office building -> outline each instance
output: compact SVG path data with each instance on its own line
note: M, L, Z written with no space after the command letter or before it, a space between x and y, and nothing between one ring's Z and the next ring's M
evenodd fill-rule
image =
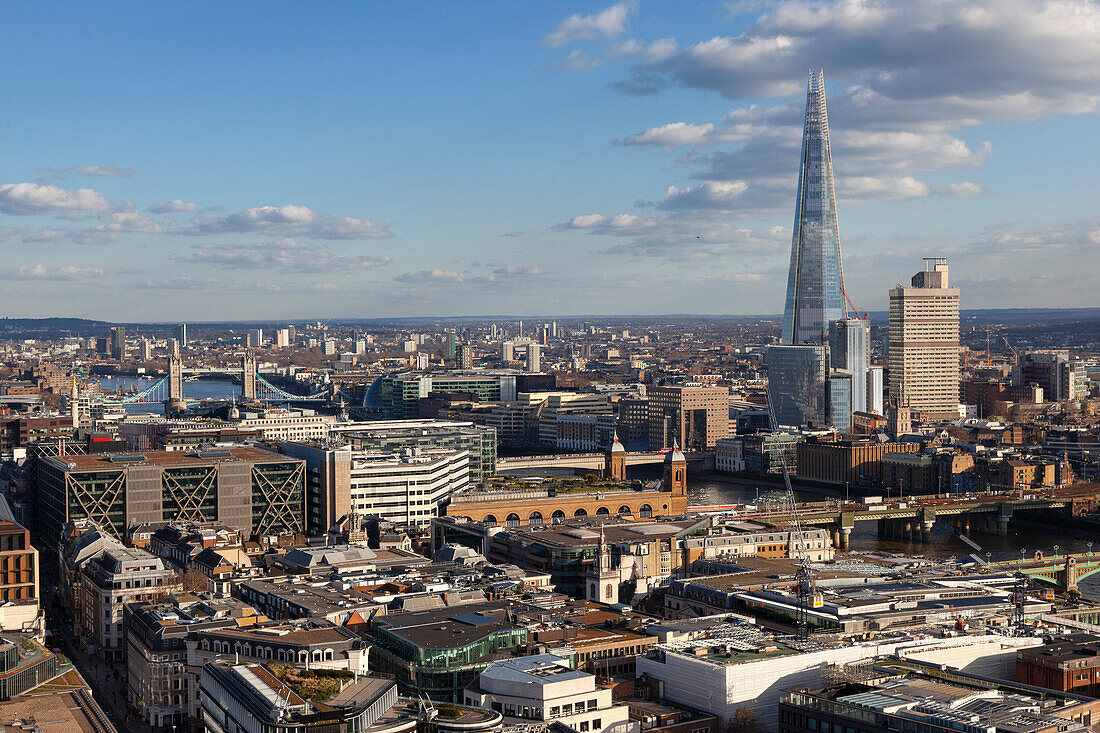
M96 654L106 661L118 661L124 658L124 609L127 604L146 601L181 589L180 577L157 557L139 548L125 546L116 538L95 527L90 527L67 541L62 547L62 603L66 605L72 619L74 632L82 642L93 646Z
M654 451L667 449L677 445L687 452L703 452L713 448L717 440L730 437L729 401L730 397L728 388L717 386L687 385L656 386L648 390L647 410L648 418L649 448Z
M183 519L201 522L221 522L241 529L247 537L303 533L304 462L256 448L237 447L193 452L153 451L137 454L99 454L44 457L38 461L38 489L40 520L48 543L61 540L65 524L86 519L117 539L125 537L128 528L141 523L156 523Z
M504 341L501 346L502 348L502 362L511 362L515 360L514 346L516 345L511 341Z
M628 706L614 702L610 686L597 687L595 676L584 671L571 669L568 660L552 654L538 654L514 659L497 661L484 670L473 683L464 690L465 705L496 711L503 716L505 725L560 723L575 731L597 733L607 730L616 733L638 733L641 723L631 720Z
M497 434L495 428L462 421L422 420L390 421L373 421L365 423L349 423L333 428L331 434L350 444L356 451L394 452L409 448L445 449L466 451L470 456L469 465L470 481L476 485L495 474Z
M143 339L140 343L140 351L139 355L140 361L144 363L152 360L153 356L153 343L148 339Z
M284 328L276 330L276 346L279 348L285 348L289 347L290 343L289 329Z
M456 331L452 330L445 331L444 342L444 354L446 358L451 359L455 358L458 344Z
M461 703L464 699L464 690L480 673L504 653L525 647L529 640L528 629L507 619L509 610L531 610L526 604L474 603L456 598L458 606L405 611L377 616L368 638L372 645L370 663L373 671L394 676L402 694L427 697L438 702Z
M865 321L847 318L823 73L811 74L808 88L794 226L781 340L782 346L769 347L766 358L770 399L778 426L799 427L808 423L831 424L843 430L850 428L852 412L865 410L869 332ZM836 350L843 352L832 357L828 352Z
M936 665L922 665L888 660L867 669L875 676L854 683L841 681L819 689L791 689L780 699L778 733L837 733L857 729L863 733L891 733L895 731L919 731L923 733L955 733L962 731L989 733L1085 733L1090 730L1099 708L1095 701L1064 693L1060 694L999 680L993 685L987 676L971 676L959 669L949 676Z
M884 398L885 391L884 370L882 367L870 367L867 372L867 401L864 411L880 415L885 415Z
M327 532L341 517L353 513L363 516L375 516L398 524L425 526L442 513L440 506L469 485L469 452L458 450L410 448L397 452L356 451L349 445L334 449L299 443L284 443L281 448L287 455L304 461L309 469L306 487L306 526L309 534L315 536Z
M323 342L323 351L326 356L331 356L336 354L336 341L333 339L325 339Z
M959 289L950 287L947 258L925 258L925 269L913 276L910 287L899 285L890 290L888 350L891 401L908 407L914 416L927 420L953 420L958 418L959 390Z
M785 303L782 337L782 343L787 345L822 344L831 322L845 317L843 278L823 73L811 74L808 87L792 247Z
M454 371L424 375L406 372L379 377L368 393L368 403L371 397L385 419L407 419L419 417L420 400L432 393L466 393L483 402L507 402L516 400L517 390L517 373L498 373Z
M202 721L205 730L217 733L267 733L315 730L336 733L372 733L374 725L381 719L392 715L398 700L398 690L394 680L368 676L345 680L338 678L322 678L311 687L302 684L319 676L315 673L301 672L293 668L223 662L212 662L204 666L200 680ZM409 726L400 726L395 715L388 726L379 726L378 731L416 729L416 721L411 719Z
M1024 387L1035 384L1042 389L1044 398L1048 401L1076 400L1088 395L1088 384L1084 361L1071 359L1068 350L1039 350L1023 353L1013 371L1013 386Z
M530 343L527 345L526 368L526 372L537 373L541 371L540 346L538 343Z
M112 359L120 361L126 359L126 330L124 326L111 327L110 334L110 355Z
M175 338L181 347L185 347L188 343L187 330L186 324L177 324L175 331Z
M1017 656L1015 680L1020 683L1057 691L1092 697L1100 696L1100 637L1090 633L1075 633L1051 641L1043 646L1021 650Z
M851 413L865 410L869 398L868 385L868 373L870 366L870 330L868 321L858 318L842 318L831 323L829 349L831 364L829 384L830 410L827 422L841 431L851 429ZM847 393L842 389L847 385Z
M822 345L811 345L797 346L779 345L769 347L767 353L767 367L769 399L776 423L773 427L777 429L785 427L796 428L806 425L824 425L827 421L826 378L826 347Z
M41 639L44 633L44 616L40 607L39 552L31 543L31 533L17 522L6 499L0 495L0 631L25 633Z

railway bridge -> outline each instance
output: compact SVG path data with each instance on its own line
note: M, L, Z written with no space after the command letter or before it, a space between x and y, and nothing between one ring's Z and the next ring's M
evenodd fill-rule
M1100 485L1091 487L1037 490L1033 493L1011 492L950 497L929 496L915 497L884 504L862 504L835 502L818 502L799 504L798 511L800 524L830 529L835 548L848 549L851 532L857 522L876 522L880 537L915 542L928 542L935 522L951 522L956 530L964 535L973 532L1007 535L1010 522L1021 513L1039 513L1070 518L1095 511L1100 497ZM747 510L727 512L742 518L774 526L785 526L794 521L790 509L785 507L772 510ZM706 511L710 507L692 507L692 511Z

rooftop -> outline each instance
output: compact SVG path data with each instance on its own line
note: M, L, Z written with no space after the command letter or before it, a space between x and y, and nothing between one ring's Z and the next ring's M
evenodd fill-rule
M44 459L61 470L76 471L114 471L135 465L165 467L207 466L217 463L232 461L261 462L296 462L292 458L257 448L247 447L234 447L203 451L148 451L130 454L105 454L69 455Z

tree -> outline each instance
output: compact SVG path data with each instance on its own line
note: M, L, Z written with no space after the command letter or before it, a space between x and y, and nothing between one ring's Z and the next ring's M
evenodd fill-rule
M755 716L751 709L746 705L741 705L736 710L730 724L730 733L757 733L759 729Z
M593 485L599 481L599 476L594 473L586 473L583 478L586 484Z

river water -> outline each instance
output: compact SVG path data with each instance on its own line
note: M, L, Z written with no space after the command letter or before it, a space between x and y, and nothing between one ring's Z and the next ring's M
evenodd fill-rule
M993 561L1019 559L1023 550L1030 557L1039 549L1048 557L1055 554L1055 545L1059 554L1088 552L1093 549L1100 554L1100 534L1074 528L1032 525L1018 526L1013 522L1006 537L972 531L969 538L983 548L982 557L986 552ZM976 552L955 535L950 522L938 522L933 527L930 543L911 543L880 539L877 533L877 522L868 521L855 524L850 540L851 550L876 551L940 558L965 557ZM689 506L707 506L753 502L759 497L775 496L778 492L772 487L758 488L751 483L711 476L692 476L689 471L688 488ZM1100 598L1100 573L1080 581L1082 593L1091 598ZM820 501L824 498L819 494L796 491L796 498L807 501Z

